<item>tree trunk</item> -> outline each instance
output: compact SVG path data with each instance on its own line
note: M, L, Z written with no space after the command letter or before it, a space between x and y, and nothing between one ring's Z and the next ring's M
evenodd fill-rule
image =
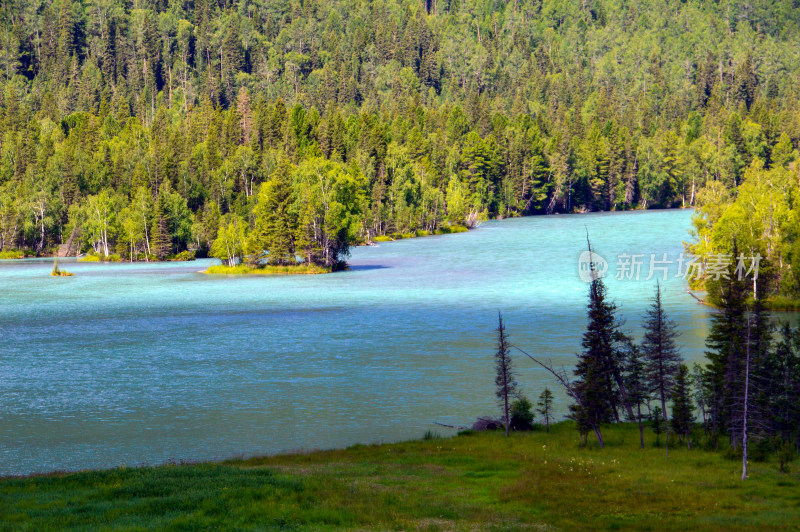
M743 459L742 466L742 480L747 479L747 453L748 449L747 432L748 401L749 387L750 359L750 318L748 314L747 318L748 322L747 337L746 364L745 383L743 413L742 444Z
M644 450L644 430L642 421L641 410L641 402L637 406L637 414L638 424L640 435L640 448Z
M505 425L505 434L507 438L509 435L510 424L509 421L509 412L508 395L507 391L504 395L504 403Z
M597 438L600 448L604 448L604 444L602 436L600 430L598 426L593 427L593 428Z

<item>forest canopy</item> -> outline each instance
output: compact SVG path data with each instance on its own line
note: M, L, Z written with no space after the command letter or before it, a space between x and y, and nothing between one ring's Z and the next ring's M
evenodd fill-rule
M51 2L11 0L2 3L0 50L0 250L22 249L37 253L94 251L103 256L164 258L192 248L230 261L311 262L334 267L342 263L350 245L386 234L431 231L483 218L545 213L701 205L713 211L725 202L737 203L736 186L764 177L778 194L793 186L799 140L800 11L796 1L532 0L194 0L59 0ZM791 263L797 245L785 243L781 252Z

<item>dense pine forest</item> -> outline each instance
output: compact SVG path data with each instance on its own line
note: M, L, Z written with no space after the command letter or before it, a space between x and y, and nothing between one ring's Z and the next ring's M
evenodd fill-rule
M706 256L738 240L740 248L760 246L785 290L798 290L787 267L800 257L794 238L800 231L793 203L799 183L796 164L800 127L798 71L800 67L800 13L797 1L535 0L250 0L59 0L52 2L10 0L2 5L0 120L0 252L18 249L37 254L91 252L133 260L161 259L194 249L229 261L293 263L296 257L330 267L340 266L351 244L389 234L435 232L489 218L531 214L700 205L697 252Z

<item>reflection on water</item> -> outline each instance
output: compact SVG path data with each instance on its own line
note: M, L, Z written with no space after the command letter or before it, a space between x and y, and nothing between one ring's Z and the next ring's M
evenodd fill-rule
M594 250L608 260L612 275L619 253L679 255L690 224L690 211L644 212L538 217L491 222L470 233L398 241L354 250L350 271L318 276L214 277L199 273L210 261L158 264L63 263L76 277L50 278L52 260L0 261L0 474L157 463L170 459L207 459L420 437L433 421L464 423L494 410L492 354L497 311L504 313L512 340L528 351L551 358L557 365L572 365L584 325L587 287L578 277L578 257L585 248L585 226L590 229ZM682 332L679 342L687 359L700 359L709 311L686 294L684 281L669 274L664 304ZM635 334L656 282L609 280L609 290L627 321L626 329ZM547 385L555 391L560 412L566 412L566 400L549 377L526 360L517 359L522 389L533 398Z

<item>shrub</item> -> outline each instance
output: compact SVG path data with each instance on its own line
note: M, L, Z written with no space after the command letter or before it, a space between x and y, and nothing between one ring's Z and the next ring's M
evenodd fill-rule
M21 259L25 257L24 252L20 250L0 250L0 259Z
M789 473L789 463L794 460L795 456L793 447L790 442L781 440L780 446L778 448L777 452L777 456L779 464L779 471L785 473Z
M467 227L459 225L446 225L441 227L434 232L437 234L446 234L466 232L469 231Z
M392 241L392 240L391 236L387 235L378 235L373 238L373 242L383 242Z
M742 455L741 448L735 448L729 445L722 451L722 457L727 460L738 461L742 460Z
M511 429L518 431L526 431L533 430L534 426L533 422L534 418L531 402L523 396L521 396L512 402L510 411L511 415L510 421Z
M423 440L429 440L440 439L441 435L437 432L433 432L435 431L427 430L429 431L426 431L423 437Z
M191 261L195 260L196 252L194 251L185 250L169 258L170 261Z
M87 254L87 255L79 259L80 262L100 262L100 259L101 260L99 256L94 254Z
M781 295L768 296L766 303L766 309L777 311L795 311L800 310L800 300Z

